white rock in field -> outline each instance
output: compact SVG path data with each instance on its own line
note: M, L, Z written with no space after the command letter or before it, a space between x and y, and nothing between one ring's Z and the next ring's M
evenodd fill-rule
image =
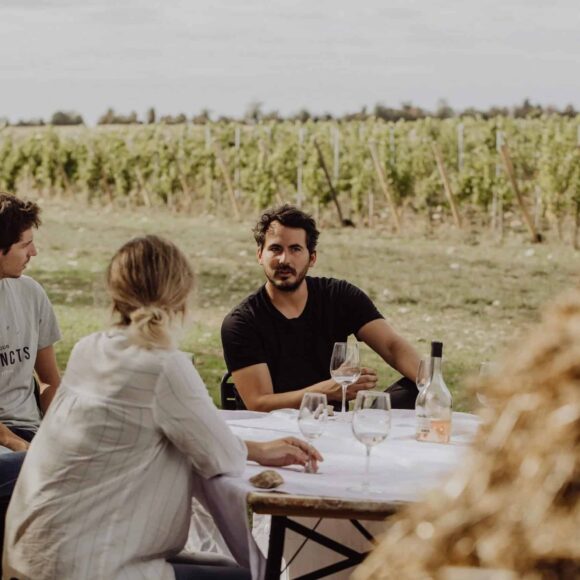
M447 255L451 255L455 253L456 248L454 247L449 247L446 249L446 253Z
M500 300L495 300L492 302L492 306L500 306L501 304Z
M404 314L408 313L409 312L409 308L405 307L400 307L398 310L399 313Z
M535 255L535 250L531 248L528 248L524 253L525 256L527 257L531 257Z
M241 250L238 255L242 257L244 257L248 255L248 254L247 250Z
M452 263L449 265L450 269L455 270L459 270L460 268L460 264L458 263Z

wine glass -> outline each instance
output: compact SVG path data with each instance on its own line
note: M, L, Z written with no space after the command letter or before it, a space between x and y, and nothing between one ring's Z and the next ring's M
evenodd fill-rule
M485 361L480 364L479 373L480 379L485 379L495 374L497 371L498 366L496 362ZM481 392L481 390L476 391L476 396L479 402L485 407L490 407L490 401L488 397Z
M427 386L431 379L431 362L430 358L422 358L419 364L417 374L416 383L419 393Z
M369 478L370 466L370 456L371 448L385 440L390 432L391 422L391 407L390 394L376 391L358 391L356 398L352 426L353 435L366 447L366 458L365 475L361 485L351 490L366 493L381 493L381 490L374 490L370 488Z
M346 419L346 392L349 385L357 381L361 374L360 361L358 342L336 342L334 345L330 365L330 373L333 379L341 385L342 391L342 400L341 415L343 419Z
M315 393L305 393L302 400L298 416L298 426L303 436L310 442L317 438L324 432L328 417L327 402L327 398L325 394ZM310 454L304 471L307 473L314 473Z

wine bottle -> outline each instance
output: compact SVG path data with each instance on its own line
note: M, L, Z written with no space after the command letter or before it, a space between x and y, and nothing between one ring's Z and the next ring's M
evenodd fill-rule
M451 434L452 398L443 378L442 371L442 358L443 344L439 342L431 342L431 377L427 385L419 394L416 401L416 437L418 441L423 441L439 443L449 443Z

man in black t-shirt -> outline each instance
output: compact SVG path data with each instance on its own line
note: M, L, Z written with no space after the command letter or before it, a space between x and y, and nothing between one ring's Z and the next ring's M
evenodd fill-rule
M267 278L266 284L247 298L227 315L222 324L222 340L226 363L239 393L248 409L262 411L299 406L305 392L325 392L330 402L339 402L342 396L341 386L330 377L329 366L334 342L345 342L351 333L368 345L390 365L406 377L390 388L393 408L413 408L417 392L414 381L420 358L410 344L394 331L364 292L346 281L329 278L316 278L307 276L308 271L316 262L316 246L319 233L313 218L293 206L285 205L263 214L253 232L258 246L257 256ZM359 390L375 388L378 377L373 369L363 368L359 380L348 388L347 399L353 399Z

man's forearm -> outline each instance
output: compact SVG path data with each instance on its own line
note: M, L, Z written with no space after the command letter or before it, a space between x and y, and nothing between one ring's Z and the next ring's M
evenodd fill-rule
M41 385L40 400L40 407L43 414L45 414L56 393L57 387L53 385Z
M14 451L25 451L29 446L28 442L13 433L7 426L0 422L0 445Z
M249 401L244 400L246 406L249 410L267 412L278 409L287 408L299 408L302 401L303 395L307 392L319 392L327 395L329 401L338 400L341 392L340 387L334 380L330 379L301 389L280 393L272 393L264 394L252 397Z
M416 381L416 375L420 361L420 357L415 349L405 340L405 339L401 339L393 346L393 366L402 374L413 381Z

